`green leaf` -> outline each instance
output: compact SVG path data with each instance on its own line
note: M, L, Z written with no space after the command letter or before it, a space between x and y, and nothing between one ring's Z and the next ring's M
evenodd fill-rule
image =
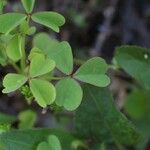
M50 150L61 150L61 144L57 136L53 135L50 135L48 138L48 142Z
M106 124L104 118L105 118L105 114L104 117L101 111L99 111L99 103L103 100L97 93L97 91L93 98L93 93L91 96L91 91L89 94L88 88L93 88L89 85L84 85L83 88L83 99L81 104L77 110L76 109L75 118L75 122L76 134L80 137L84 139L91 140L96 143L107 142L112 141L112 137L110 131L106 128ZM93 87L94 89L97 87ZM96 101L95 99L96 96Z
M47 53L48 57L52 59L56 62L56 66L59 70L68 75L72 73L73 67L73 60L72 51L70 46L69 43L64 41L64 42L59 43L59 45L54 49L49 49L49 53Z
M3 33L7 34L15 28L25 20L27 16L25 14L15 13L8 13L0 15L0 33Z
M42 32L40 33L39 33L34 36L33 43L33 47L36 47L43 51L46 55L47 54L49 53L49 50L56 49L57 46L59 42L55 39L50 38L49 34L45 33L46 32Z
M6 49L7 56L12 60L16 62L21 59L22 55L21 51L22 45L22 40L20 35L15 35L9 42Z
M116 59L118 64L130 75L138 81L142 85L147 89L150 89L150 50L148 49L136 46L123 46L116 48L115 60Z
M11 115L5 114L0 112L0 124L9 124L15 121L16 119L16 117Z
M61 130L55 129L32 129L28 130L20 130L7 132L0 135L0 145L6 149L7 150L36 150L38 143L39 143L46 140L49 135L56 135L59 139L62 145L62 149L65 150L70 150L71 148L71 143L75 138L69 133Z
M40 33L39 35L38 33L34 39L34 43L33 43L35 47L37 47L43 51L48 57L56 62L56 67L61 71L66 74L68 74L68 75L72 73L73 67L73 58L72 51L71 47L68 42L59 42L55 40L51 39L50 39L48 35L44 33ZM42 39L44 40L41 40Z
M114 105L114 102L112 97L109 91L106 89L95 87L88 85L87 84L84 88L84 95L83 102L80 106L76 113L75 124L79 135L83 136L87 138L93 138L98 141L98 142L107 140L110 136L109 135L110 133L114 140L122 144L129 145L137 144L141 139L141 135L134 125L120 112L117 109Z
M22 3L24 8L25 8L25 9L27 13L31 13L33 11L34 3L35 5L35 0L21 0Z
M54 101L56 97L56 93L55 88L52 84L47 81L38 79L32 79L30 82L30 88L32 93L35 98L35 99L40 106L42 107L46 107L48 105L52 104Z
M31 60L30 69L30 76L32 77L36 77L38 76L43 75L51 71L55 68L55 62L52 60L48 58L44 58L46 57L42 54L35 54Z
M59 139L58 140L57 136L53 135L50 135L48 138L48 143L44 141L44 142L39 143L37 150L61 150L61 145Z
M150 100L149 102L150 95L150 91L138 90L136 90L134 91L128 95L126 101L125 105L125 109L129 116L135 119L141 119L147 115L148 112L149 114L150 110L149 112L150 108Z
M3 86L6 88L1 92L5 93L9 93L14 91L18 89L24 84L25 84L26 80L27 82L27 77L23 76L25 75L17 74L10 73L8 74L4 77L3 84Z
M59 27L63 25L65 22L65 18L61 15L55 12L45 11L46 12L41 12L35 13L31 16L32 20L49 28L50 28L56 32L59 32Z
M101 87L105 87L109 85L110 84L110 80L108 76L106 75L105 74L108 68L108 66L105 61L105 60L99 57L94 57L96 58L93 58L89 60L78 69L75 74L74 77L79 80L96 86Z
M27 111L21 111L23 112L19 113L19 122L20 120L19 125L19 129L28 129L33 127L36 121L37 117L36 113L34 111L30 110L25 110Z
M80 104L82 99L83 94L82 90L80 86L74 79L66 78L67 79L63 79L59 81L56 85L56 94L57 92L56 100L56 104L60 106L64 106L64 108L71 111L76 109Z
M49 147L48 143L46 142L43 142L39 143L39 144L37 148L37 150L51 150Z

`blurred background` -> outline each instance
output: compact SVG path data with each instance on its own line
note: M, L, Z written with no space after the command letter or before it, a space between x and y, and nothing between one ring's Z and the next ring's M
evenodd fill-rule
M94 56L100 56L104 58L109 63L111 64L114 53L115 47L126 44L134 45L138 45L143 47L150 48L150 0L37 0L34 12L39 11L47 10L56 11L64 15L66 19L66 24L61 28L61 32L59 34L52 32L46 28L42 28L36 24L38 31L42 32L46 32L59 40L65 40L69 42L72 47L74 56L78 60L86 60ZM53 110L48 110L46 114L42 115L47 111L41 109L35 104L32 106L28 106L25 101L20 99L25 99L20 95L12 93L14 94L10 94L8 98L7 95L1 95L0 100L0 112L7 113L7 114L16 115L23 110L30 107L34 109L38 114L38 120L35 126L50 127L60 127L59 120L60 118L63 123L60 125L71 130L73 129L72 113L64 112L60 114L56 114L56 119L53 115ZM127 74L122 71L110 71L112 82L110 88L113 93L115 100L116 105L120 110L125 111L129 111L129 116L136 123L141 121L135 112L129 110L135 110L140 108L135 108L134 109L135 105L131 103L126 105L127 110L124 110L125 100L128 99L135 99L139 98L150 99L150 97L143 96L141 93L132 93L132 95L127 96L130 92L130 88L129 84L133 81ZM18 11L24 11L21 4L18 0L9 0L5 8L5 12ZM145 119L144 123L139 125L144 133L150 138L150 120ZM1 79L10 69L9 67L4 69L0 68L0 73ZM145 149L150 150L148 142L149 141L148 137L145 141L146 144ZM145 105L144 103L140 103L139 104L137 100L136 106L140 106ZM29 43L28 48L31 44L30 38L28 42ZM14 127L18 122L14 123ZM131 106L131 108L127 106Z

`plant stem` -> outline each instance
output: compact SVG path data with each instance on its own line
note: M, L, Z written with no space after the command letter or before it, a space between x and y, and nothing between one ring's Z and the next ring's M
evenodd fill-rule
M22 55L21 64L21 68L22 72L24 72L26 65L26 59L25 46L25 35L22 35L21 38L22 42L21 40L21 49Z
M74 58L74 63L77 65L81 65L85 63L85 61L80 59Z
M19 68L17 64L10 60L9 59L9 64L13 66L13 68L18 72L16 73L21 73L22 72L20 68Z

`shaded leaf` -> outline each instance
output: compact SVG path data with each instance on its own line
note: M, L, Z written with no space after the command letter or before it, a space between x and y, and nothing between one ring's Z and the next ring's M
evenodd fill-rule
M31 18L32 18L32 20L49 28L50 28L56 32L59 32L59 27L63 25L65 22L65 18L61 15L55 12L45 11L46 12L42 12L34 13Z
M6 75L3 80L3 86L6 88L1 92L5 93L9 93L14 91L18 89L24 84L25 84L26 80L27 82L27 77L23 76L25 75L17 74L10 73Z
M19 122L20 120L19 125L19 129L28 129L33 127L36 121L37 117L36 113L34 111L30 110L24 110L26 111L21 111L23 112L19 113Z
M0 124L9 124L15 121L16 119L16 117L11 115L5 114L0 112Z
M135 119L139 119L144 117L144 115L145 117L148 112L149 114L150 106L150 95L149 91L137 90L135 91L134 91L128 95L126 100L125 107L126 112L133 118Z
M8 13L0 15L0 33L5 33L7 34L15 28L25 20L27 16L25 14L15 13Z
M20 130L8 132L4 133L0 135L0 145L6 149L7 150L35 150L40 142L43 141L45 141L49 135L56 135L59 139L62 145L62 149L65 150L70 150L71 148L71 143L75 138L69 133L61 130L55 129L31 129L29 130Z
M38 144L37 150L50 150L49 146L47 142L41 142L40 144L39 142L39 146Z
M38 79L32 79L30 82L30 88L32 93L35 98L35 99L40 106L42 107L46 107L48 105L52 104L54 101L56 97L56 93L55 88L52 84L47 81Z
M74 79L66 78L67 79L63 79L59 81L56 85L56 94L57 92L56 100L56 104L60 106L64 106L64 108L71 111L71 110L75 110L80 104L82 99L83 94L82 90L80 86Z
M50 135L48 138L48 142L50 150L61 150L61 144L57 136L53 135Z
M121 46L116 49L115 59L116 59L118 64L130 75L138 81L142 86L143 84L146 89L150 89L150 50L148 49L136 46Z
M110 84L110 80L108 76L106 75L105 74L108 68L108 66L105 61L105 60L99 57L94 57L96 58L93 58L89 60L78 69L74 75L75 78L79 80L96 86L101 87L105 87Z
M104 89L87 85L84 88L84 95L83 102L77 111L76 116L76 128L79 134L85 136L89 138L90 137L100 141L101 140L105 140L109 137L108 133L111 134L114 139L119 142L119 143L128 145L137 144L141 139L141 135L135 127L122 113L118 111L114 105L112 96L111 96L110 92L106 89ZM89 119L92 118L91 120Z

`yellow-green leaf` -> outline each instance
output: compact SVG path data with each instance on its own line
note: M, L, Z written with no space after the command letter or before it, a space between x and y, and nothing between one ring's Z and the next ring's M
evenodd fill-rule
M27 16L25 14L15 13L8 13L0 15L0 33L4 33L7 34L19 25L25 20Z
M35 77L46 74L47 73L51 71L55 68L55 62L52 60L48 58L44 58L46 57L42 54L36 53L38 54L35 54L31 60L30 69L30 75L31 77Z
M26 80L27 82L27 77L23 76L25 75L17 74L10 73L8 74L4 77L3 84L3 86L6 88L1 92L5 93L9 93L14 91L18 89L24 84L25 84Z
M20 59L21 59L22 55L21 49L22 45L21 40L22 42L21 36L19 35L15 35L9 42L6 49L7 56L12 60L16 62Z
M79 80L96 86L101 87L105 87L110 84L110 80L108 76L105 74L108 68L108 66L105 61L105 60L99 57L94 57L96 58L93 58L89 60L78 69L75 74L74 77Z
M40 106L42 107L46 107L48 105L52 104L54 101L56 97L56 92L55 88L52 84L47 81L38 79L32 79L30 82L30 88L32 93L35 98L35 99Z

